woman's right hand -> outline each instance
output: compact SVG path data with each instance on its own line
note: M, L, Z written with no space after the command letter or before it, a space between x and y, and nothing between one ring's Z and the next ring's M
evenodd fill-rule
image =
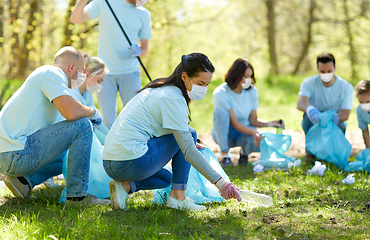
M279 127L283 129L285 129L285 125L283 120L282 120L275 120L271 122L272 126L275 127ZM281 121L281 123L279 122Z
M230 182L226 182L219 190L220 193L222 197L226 199L226 200L232 198L237 199L240 203L242 200L242 199L239 193L240 191L240 189L234 185L234 184Z
M262 137L256 129L253 133L254 143L258 148L260 143L264 137L263 135Z

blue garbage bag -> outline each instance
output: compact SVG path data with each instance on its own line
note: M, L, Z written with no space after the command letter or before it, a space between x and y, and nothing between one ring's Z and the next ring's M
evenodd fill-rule
M345 137L345 136L341 129L333 122L334 110L331 110L320 113L319 118L320 122L311 127L306 136L306 147L308 151L309 151L319 159L335 164L338 167L343 169L348 163L352 146Z
M356 156L356 160L358 161L351 162L350 161L344 169L344 170L349 172L356 171L365 171L370 172L370 149L368 148L366 148L358 154Z
M112 179L107 175L103 166L102 157L103 147L94 132L93 137L90 161L89 177L89 181L87 185L87 192L101 199L110 197L109 183ZM62 173L63 171L64 178L67 184L67 176L68 156L68 152L63 160ZM61 196L58 203L64 203L66 199L66 188L64 188Z
M187 186L187 190L185 191L185 195L192 199L196 204L200 204L205 203L217 201L224 201L225 199L220 195L217 187L209 181L192 166L191 165ZM230 181L227 175L222 168L219 163L216 157L208 147L204 149L198 149L203 155L214 169L223 177L224 177L226 181ZM171 185L163 189L159 189L153 190L154 201L153 202L157 204L162 204L166 203L166 202L171 190Z
M265 132L260 135L265 136L260 143L260 150L261 154L260 158L256 163L263 165L267 169L288 169L288 164L294 162L296 159L290 156L286 156L285 153L289 148L292 140L290 135L276 134L268 132Z

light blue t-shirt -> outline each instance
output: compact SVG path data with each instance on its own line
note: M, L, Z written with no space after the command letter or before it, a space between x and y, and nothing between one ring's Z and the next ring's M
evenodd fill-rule
M4 152L22 150L28 136L41 129L55 124L60 114L52 102L56 98L63 95L70 95L68 85L68 80L64 72L58 67L45 65L38 68L31 73L19 89L11 97L4 106L0 112L0 152Z
M108 6L105 0L93 0L84 9L91 19L99 18L99 40L97 56L101 58L105 63L110 72L109 75L117 75L131 73L140 71L140 65L138 59L130 55L129 44ZM123 0L108 0L114 12L133 45L138 42L138 39L147 40L151 38L151 27L150 12L143 7L138 7Z
M70 95L77 101L81 103L86 106L96 107L95 106L94 100L93 98L93 94L86 90L81 94L79 89L77 88L78 89L70 90ZM58 118L58 122L66 120L61 114L60 115Z
M252 86L251 88L247 90L243 89L241 93L239 94L230 89L226 82L216 88L213 93L213 102L215 108L220 107L226 108L227 110L231 108L236 116L239 122L246 126L250 125L249 119L251 112L259 107L258 99L258 95L256 87Z
M148 149L147 142L154 137L158 137L172 133L172 130L189 131L188 118L188 107L185 99L180 89L174 86L167 86L156 88L148 88L139 93L127 103L113 124L106 138L103 153L103 159L108 160L124 161L138 158L144 155Z
M358 125L361 130L363 130L367 129L368 125L369 123L370 125L370 113L367 112L362 109L360 105L356 108L356 112L358 121Z
M318 73L317 75L307 78L301 83L300 90L297 96L305 96L309 98L309 104L317 108L320 112L331 110L338 112L343 109L352 110L353 92L353 86L345 80L335 75L336 79L335 83L329 87L325 87L322 82Z

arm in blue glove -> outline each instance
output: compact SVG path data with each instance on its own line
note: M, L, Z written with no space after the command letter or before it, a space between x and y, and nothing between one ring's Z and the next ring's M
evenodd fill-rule
M103 119L102 121L102 117L99 111L94 107L93 107L95 111L93 116L88 118L91 122L94 128L96 128L102 125Z
M308 117L314 126L315 124L320 122L319 117L319 116L321 113L318 109L311 105L310 105L306 108L306 112Z
M131 55L131 56L136 57L141 55L141 48L136 44L134 44L129 47L129 48Z

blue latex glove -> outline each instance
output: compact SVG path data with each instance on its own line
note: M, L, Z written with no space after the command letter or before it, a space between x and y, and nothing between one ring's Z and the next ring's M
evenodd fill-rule
M131 55L131 56L135 57L140 56L141 52L141 51L140 47L136 44L134 44L129 47L129 48Z
M94 128L94 129L102 125L103 120L101 115L99 111L94 107L95 112L93 116L88 118L91 122Z
M333 122L338 125L339 123L339 116L337 112L333 117Z
M319 110L311 105L306 108L306 112L308 117L314 126L315 124L320 122L319 117L319 116L321 113Z

